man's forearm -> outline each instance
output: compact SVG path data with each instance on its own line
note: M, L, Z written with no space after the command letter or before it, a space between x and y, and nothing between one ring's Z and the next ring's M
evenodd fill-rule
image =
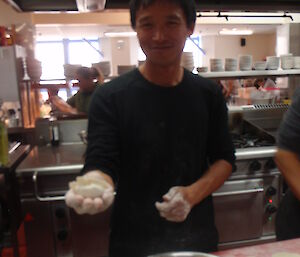
M300 160L297 154L296 154L292 152L280 149L278 149L275 158L276 163L279 169L282 173L287 183L294 194L296 196L299 201L300 199Z
M77 114L77 110L71 106L67 103L55 96L51 98L51 102L61 111L65 113L76 114Z
M199 203L204 199L215 191L221 186L222 186L227 178L231 175L232 169L232 165L228 162L224 160L218 160L210 167L204 175L204 176L191 185L187 187L187 198L191 205L193 206Z

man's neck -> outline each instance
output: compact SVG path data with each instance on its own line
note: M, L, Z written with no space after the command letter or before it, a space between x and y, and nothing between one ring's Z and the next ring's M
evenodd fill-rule
M184 70L180 65L174 65L165 67L157 66L150 64L146 62L146 63L140 66L139 70L144 77L149 81L155 84L165 87L171 87L175 86L181 82L183 78Z

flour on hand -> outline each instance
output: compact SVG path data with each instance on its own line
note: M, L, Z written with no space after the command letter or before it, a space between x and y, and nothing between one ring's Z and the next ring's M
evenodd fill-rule
M76 178L76 181L73 181L69 183L69 188L73 190L74 192L75 193L84 197L94 198L102 196L106 189L110 188L110 185L104 180L96 179L88 177L82 176Z

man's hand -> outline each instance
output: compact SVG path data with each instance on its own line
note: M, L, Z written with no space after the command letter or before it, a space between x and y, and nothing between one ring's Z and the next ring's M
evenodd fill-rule
M96 197L92 198L83 196L75 192L71 188L66 194L66 205L72 208L79 214L89 214L93 215L105 211L113 203L114 197L114 189L111 178L110 180L107 175L104 175L97 171L93 171L82 176L90 179L103 181L104 180L108 186L103 192L102 194Z
M186 196L185 192L186 188L184 187L172 187L167 194L164 195L163 198L164 201L162 203L158 202L154 203L159 212L161 217L173 222L182 222L185 220L189 213L192 207L191 205L186 198Z

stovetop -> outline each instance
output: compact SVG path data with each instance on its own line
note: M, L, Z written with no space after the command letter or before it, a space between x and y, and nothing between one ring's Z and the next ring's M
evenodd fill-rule
M274 146L275 144L276 143L274 138L265 136L248 133L239 134L235 133L231 133L232 138L235 149L241 149L255 147L259 147Z

